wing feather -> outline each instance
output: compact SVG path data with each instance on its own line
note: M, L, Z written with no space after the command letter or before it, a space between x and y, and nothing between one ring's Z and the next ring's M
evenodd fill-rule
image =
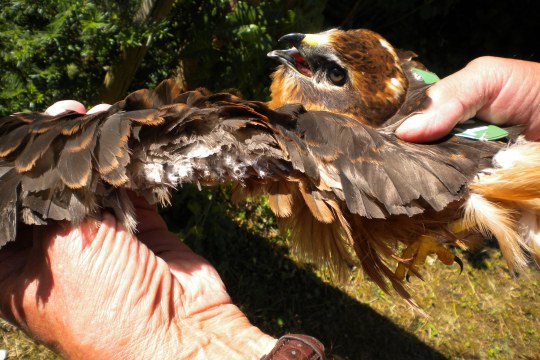
M1 166L0 169L0 246L1 247L15 238L17 223L18 195L20 179L20 175L13 169Z
M354 264L353 250L367 273L383 288L388 288L387 281L405 298L408 294L382 258L393 256L391 248L395 243L411 241L391 233L388 238L377 238L386 228L368 229L373 223L400 222L395 219L411 218L419 224L463 197L467 191L467 184L498 150L505 146L502 142L486 143L450 137L437 144L409 144L398 139L393 133L396 124L407 116L405 107L388 127L374 129L341 115L318 111L307 112L298 104L273 111L260 102L245 101L230 94L209 94L201 91L179 94L173 83L165 83L154 91L146 90L135 92L100 115L76 115L69 113L53 117L38 114L14 116L0 121L0 200L4 241L14 240L17 208L21 208L22 220L32 224L44 223L48 220L70 220L76 224L86 217L99 217L102 209L110 209L129 230L134 231L135 221L132 205L126 194L127 187L154 201L166 200L171 189L185 182L207 185L232 181L246 185L237 187L237 195L268 192L270 205L281 225L292 229L293 240L308 258L329 262L339 272L339 264ZM415 83L418 99L425 99L425 88ZM416 228L404 230L413 237Z

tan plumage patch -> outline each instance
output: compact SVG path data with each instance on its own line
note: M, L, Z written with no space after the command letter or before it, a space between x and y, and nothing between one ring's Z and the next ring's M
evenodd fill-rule
M25 172L30 170L46 151L54 140L55 140L60 133L59 127L53 127L47 132L38 134L30 137L31 141L28 142L23 150L20 154L15 161L15 168L20 172Z
M268 186L266 192L269 198L269 205L271 209L277 217L283 218L290 217L293 213L293 197L291 188L292 184L289 182L283 180L279 180L272 183Z
M488 238L492 233L498 240L502 252L511 270L523 268L527 264L527 260L523 250L527 250L527 246L517 231L517 225L516 212L500 203L495 203L478 194L473 193L469 197L465 205L465 214L464 219L466 224L472 228L476 227Z

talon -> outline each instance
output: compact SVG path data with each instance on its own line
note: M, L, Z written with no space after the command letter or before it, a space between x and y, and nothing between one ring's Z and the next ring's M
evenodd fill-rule
M421 279L422 277L417 269L424 264L428 255L435 254L437 255L438 260L447 265L452 265L455 261L459 264L461 269L463 269L463 265L460 259L455 260L456 256L452 252L444 246L438 243L434 237L430 235L422 235L414 242L409 245L403 252L400 259L406 259L406 262L400 262L394 273L397 278L401 280L405 279L408 282L410 282L411 273ZM463 223L454 223L454 227L461 227Z
M456 262L460 267L460 275L463 271L464 267L464 265L462 261L459 257L455 256L454 258L454 262Z

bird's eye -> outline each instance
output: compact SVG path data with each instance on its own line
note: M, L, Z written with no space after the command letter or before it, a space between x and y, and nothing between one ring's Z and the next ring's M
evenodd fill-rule
M328 71L328 77L330 81L334 84L338 86L340 86L344 85L346 78L346 71L342 68L338 66L332 66Z

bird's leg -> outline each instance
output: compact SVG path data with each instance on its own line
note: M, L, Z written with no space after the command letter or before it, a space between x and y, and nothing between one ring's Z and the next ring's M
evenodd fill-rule
M468 224L464 219L460 219L452 222L448 224L448 230L453 233L456 234L469 230L474 226L470 224Z
M422 235L405 249L402 255L402 259L408 260L410 259L413 261L408 266L403 262L399 263L395 271L395 276L402 281L405 277L409 277L408 273L411 272L419 276L418 267L424 264L428 255L436 254L440 261L447 265L452 265L455 260L461 266L460 259L456 259L455 255L448 249L439 243L433 235Z

